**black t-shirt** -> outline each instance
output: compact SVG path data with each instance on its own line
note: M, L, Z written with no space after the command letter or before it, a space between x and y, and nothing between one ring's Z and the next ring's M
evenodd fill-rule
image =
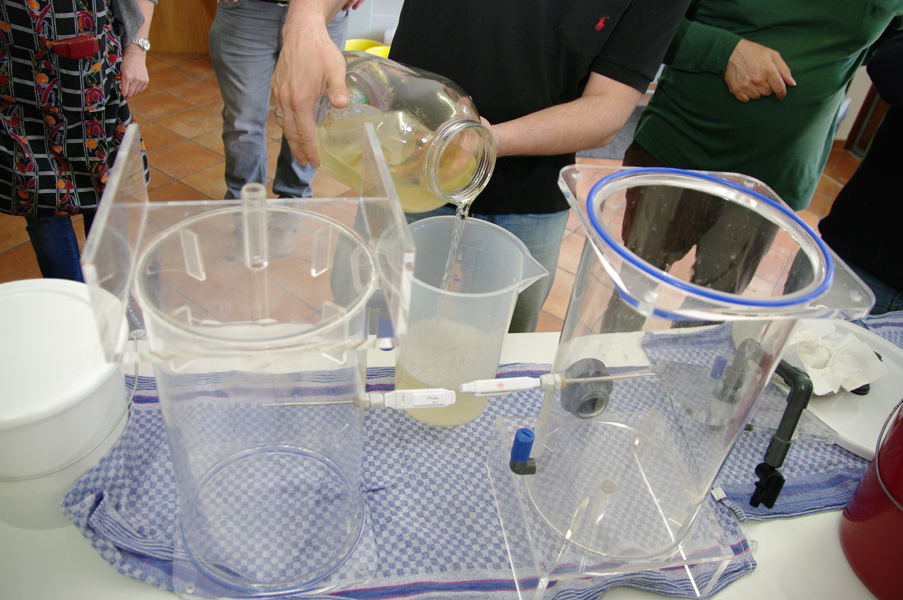
M900 197L900 170L903 165L903 79L900 75L903 68L903 33L882 46L868 64L868 72L881 97L889 104L889 108L871 142L866 155L854 174L839 193L828 216L818 224L822 238L841 258L854 264L898 291L903 291L903 235L900 230L903 219L903 201Z
M661 0L405 0L389 55L393 60L445 76L455 82L471 95L480 114L493 123L504 122L581 97L591 70L644 92L655 74L689 1L670 2ZM569 207L557 185L559 169L575 162L574 153L551 156L500 157L488 186L476 200L471 211L484 214L547 213L565 210Z

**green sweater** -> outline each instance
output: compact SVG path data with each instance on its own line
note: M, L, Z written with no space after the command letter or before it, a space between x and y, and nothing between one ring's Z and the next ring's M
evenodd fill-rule
M763 0L694 0L665 58L666 66L649 106L644 110L634 138L662 163L675 168L738 172L763 180L796 211L807 207L831 150L837 117L846 89L870 49L887 30L889 34L900 27L899 15L903 15L903 0L821 0L778 2ZM773 95L743 103L731 95L724 80L724 72L733 49L742 37L779 51L798 85L788 88L786 98L779 100Z

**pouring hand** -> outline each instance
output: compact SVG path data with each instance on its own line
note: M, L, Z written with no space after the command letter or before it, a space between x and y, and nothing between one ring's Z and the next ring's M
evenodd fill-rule
M283 31L284 42L271 81L271 90L276 113L294 157L301 163L319 167L319 161L315 145L314 107L321 94L327 94L330 101L336 108L343 108L349 104L348 90L345 85L345 61L341 51L331 40L326 29L326 24L338 8L345 4L345 0L303 0L290 3Z
M788 66L778 52L770 48L742 38L730 56L724 77L729 90L739 101L744 102L773 94L779 99L784 99L788 87L797 85Z

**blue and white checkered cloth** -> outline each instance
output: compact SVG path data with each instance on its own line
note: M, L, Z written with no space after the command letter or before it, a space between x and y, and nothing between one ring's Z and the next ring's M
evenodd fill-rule
M874 316L870 316L858 321L854 322L874 333L886 339L897 346L903 348L903 311Z
M374 599L413 596L440 598L517 598L517 594L486 468L487 451L497 417L538 414L543 399L539 390L492 398L484 414L471 423L450 429L436 429L390 409L366 412L362 486L372 536L360 542L380 559L375 574L365 586L332 594L331 598ZM123 575L171 591L175 572L188 561L178 531L180 508L154 379L139 377L129 423L115 447L76 484L63 501L62 509L104 559ZM711 593L752 571L756 565L733 513L741 520L788 517L844 507L868 463L833 444L795 440L781 471L788 480L774 509L753 509L748 502L754 487L754 468L762 459L770 437L758 432L744 432L715 483L726 494L719 504L709 503L736 555ZM628 586L674 596L696 595L682 569L662 570L555 582L546 593L557 599L598 598L613 586ZM898 345L903 345L903 315L866 318L861 324ZM520 364L500 366L499 377L534 376L548 371L550 365ZM393 389L393 369L369 369L368 391L383 391Z
M786 481L777 502L771 510L761 505L755 508L748 504L755 488L755 478L752 474L756 465L761 462L772 435L759 432L744 432L729 456L715 483L726 494L721 502L733 510L740 521L788 518L830 510L842 509L848 502L868 466L868 461L836 445L802 439L793 440L791 448L780 470ZM903 311L876 316L869 316L855 323L884 338L899 347L903 347Z
M467 597L517 598L517 593L485 465L496 418L516 414L538 414L543 394L537 390L493 398L484 414L470 424L448 429L433 428L389 408L366 413L362 487L379 563L376 575L364 586L329 597L372 599L421 595L434 598ZM189 564L179 533L179 503L154 379L140 377L127 429L112 450L75 485L63 502L64 513L82 531L102 557L124 575L167 590L174 590L174 574ZM664 570L553 583L548 590L557 598L597 598L612 586L625 585L681 597L696 595L683 569ZM727 509L710 503L736 556L716 584L715 591L754 569L755 564L740 528ZM395 373L390 369L369 369L367 386L369 391L392 390ZM548 371L549 365L521 364L500 366L499 377L535 376Z

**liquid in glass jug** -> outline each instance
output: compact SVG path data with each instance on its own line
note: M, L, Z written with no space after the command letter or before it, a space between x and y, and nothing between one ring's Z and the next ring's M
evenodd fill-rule
M363 124L372 123L404 212L415 213L430 211L448 203L468 206L488 182L495 164L495 144L492 134L482 123L471 98L456 84L438 75L404 66L388 59L361 52L344 52L346 63L346 82L352 102L344 109L333 108L325 96L320 99L316 111L316 142L323 172L355 189L360 186Z

